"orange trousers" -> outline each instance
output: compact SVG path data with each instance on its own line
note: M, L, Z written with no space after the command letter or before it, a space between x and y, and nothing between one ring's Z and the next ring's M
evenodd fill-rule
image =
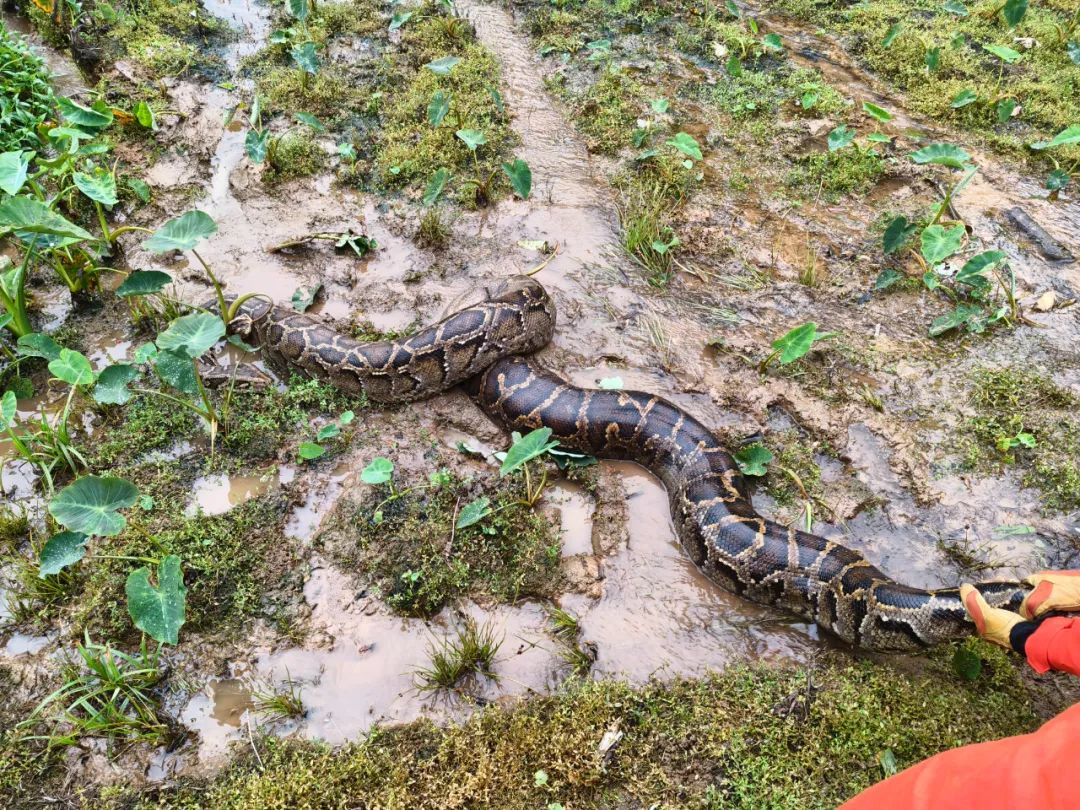
M1080 707L1078 703L1030 734L968 746L944 752L917 764L875 785L842 805L841 810L1009 810L1080 810ZM1040 673L1053 669L1080 675L1080 618L1054 617L1043 621L1023 647L1030 665Z

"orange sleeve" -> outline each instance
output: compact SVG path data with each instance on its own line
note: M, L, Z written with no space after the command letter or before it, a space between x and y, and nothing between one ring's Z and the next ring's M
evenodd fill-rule
M842 805L841 810L957 810L962 807L980 810L1076 810L1080 805L1080 711L1078 703L1030 734L959 748L941 753L875 785ZM1080 663L1080 651L1074 648L1072 663Z
M1037 672L1042 673L1052 670L1068 672L1075 675L1080 675L1080 619L1071 617L1058 616L1043 620L1035 631L1027 640L1024 649L1028 662Z

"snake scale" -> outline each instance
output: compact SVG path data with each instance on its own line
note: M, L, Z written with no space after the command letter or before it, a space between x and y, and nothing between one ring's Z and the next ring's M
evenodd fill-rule
M772 522L755 512L737 464L706 426L677 406L658 396L634 391L581 389L522 356L542 348L554 334L556 315L553 303L539 282L525 276L512 278L481 302L459 310L437 324L401 340L364 344L336 333L315 318L253 298L229 325L230 331L259 346L270 363L323 379L343 390L380 403L403 403L427 397L461 384L477 404L502 427L522 431L545 427L567 448L599 457L635 461L656 474L666 486L677 535L694 563L717 585L751 600L788 609L854 645L873 650L911 650L970 635L974 631L955 588L928 590L901 585L868 562L859 552L831 540ZM977 587L993 606L1017 608L1026 590L1017 582L987 582Z

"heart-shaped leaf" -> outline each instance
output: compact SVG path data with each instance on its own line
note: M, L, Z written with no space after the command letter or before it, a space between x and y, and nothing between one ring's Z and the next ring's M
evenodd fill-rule
M298 451L299 457L303 460L313 460L319 458L325 454L325 448L313 442L304 442L299 445Z
M850 145L854 140L856 132L845 125L840 125L828 133L827 144L829 152L837 151Z
M937 164L960 169L965 168L971 157L965 150L952 144L942 143L933 143L911 154L911 159L918 164Z
M1080 124L1074 124L1061 131L1050 140L1031 144L1031 148L1039 150L1080 143Z
M531 169L525 161L520 159L516 159L511 163L503 163L502 168L509 178L512 186L516 194L523 199L528 199L531 192L532 178Z
M683 132L679 132L665 143L694 160L702 161L703 157L700 146L696 140L690 134Z
M928 331L931 336L935 337L971 322L982 314L982 308L976 305L960 304L950 312L933 320Z
M986 44L982 47L987 51L1001 59L1007 63L1012 64L1018 61L1022 58L1022 54L1007 46L992 44Z
M63 569L80 561L85 555L88 536L78 532L66 531L57 534L50 538L41 550L39 562L39 577L43 579L48 576L57 574Z
M424 66L437 75L447 75L455 66L461 62L460 58L452 56L446 56L428 63Z
M74 242L93 239L92 235L80 227L72 223L36 199L20 196L12 196L0 203L0 229L6 227L23 234L46 235Z
M90 173L82 172L74 172L72 176L74 183L81 192L90 199L103 205L113 206L118 202L116 180L114 175L109 171L101 167L94 167Z
M193 210L185 213L164 223L156 232L143 243L144 248L154 253L163 253L174 250L190 250L203 240L217 232L217 225L209 215L199 210Z
M160 292L173 281L172 277L165 272L153 270L148 271L137 270L130 273L115 291L117 296L122 297L144 296Z
M791 363L805 355L816 341L832 337L836 332L818 333L816 323L808 322L793 329L771 344L774 349L779 352L779 360L782 365Z
M414 12L412 11L401 11L394 14L389 25L389 30L394 31L400 28L413 16Z
M976 278L983 280L981 274L1005 259L1006 255L1002 251L993 250L980 253L968 260L957 274L955 278L956 282L970 284Z
M500 468L500 476L504 476L516 470L529 461L540 456L558 445L558 441L549 441L552 432L551 428L539 428L523 436L516 436L511 446L507 452Z
M110 404L119 405L124 404L130 400L132 396L131 392L126 388L128 384L139 376L139 370L132 364L115 364L107 367L100 373L92 394L95 401L102 404Z
M764 476L767 472L767 466L773 460L774 456L768 449L759 443L755 443L741 449L734 454L734 458L741 472L746 475L753 476Z
M895 218L889 223L883 236L883 250L886 255L894 253L900 249L911 237L918 226L910 222L902 215Z
M315 116L306 112L298 112L293 115L297 121L308 126L318 133L326 133L326 126Z
M377 457L365 467L361 474L361 480L370 485L377 485L389 482L392 478L394 466L390 460L383 457Z
M114 114L108 107L102 104L99 110L96 105L92 108L81 105L67 97L57 97L56 101L59 109L65 120L83 129L95 131L102 129L110 125L114 119Z
M59 358L62 347L49 336L38 333L32 333L20 337L17 342L17 351L20 356L29 357L39 357L51 361Z
M151 582L151 570L146 566L129 573L125 587L128 611L136 627L149 635L161 644L177 644L179 629L185 623L186 589L183 580L180 557L171 554L162 559L157 572L157 586Z
M430 207L436 202L443 192L451 174L447 168L440 168L434 172L427 185L422 199L423 205Z
M489 497L481 497L472 501L464 506L459 513L455 526L458 530L463 529L478 523L486 517L491 514L490 501Z
M302 70L311 75L317 74L320 66L315 43L311 42L305 42L294 47L290 53L295 64Z
M952 108L957 109L970 105L978 100L978 94L972 89L968 88L961 91L951 100L950 105Z
M0 153L0 189L9 195L16 195L22 187L26 179L30 162L35 153L18 150Z
M953 255L959 250L966 232L964 225L959 225L949 228L937 224L926 227L921 235L921 252L924 259L929 266L933 267Z
M271 134L269 130L263 130L249 129L245 136L245 152L250 161L256 164L260 164L266 159L269 148L269 139Z
M144 128L152 131L157 129L157 125L155 113L151 107L145 100L140 100L134 107L132 112L135 119L140 126Z
M434 93L427 109L428 120L432 127L438 127L442 122L450 109L451 99L451 95L441 90Z
M114 477L100 477L91 475L79 478L56 495L49 504L49 513L64 527L72 531L94 536L114 536L123 531L126 521L118 510L132 506L138 498L138 489L128 481Z
M204 312L197 312L175 319L164 332L158 335L156 342L160 349L167 351L173 351L193 359L198 358L212 347L225 335L226 329L220 317Z
M292 17L301 22L306 21L310 12L310 8L307 0L288 0L288 10Z
M55 378L74 386L88 385L94 382L95 376L93 369L88 359L82 353L66 348L62 348L57 358L49 362L48 368Z
M187 394L194 395L198 393L198 384L195 376L194 361L185 353L178 351L163 351L157 353L153 359L155 369L160 378L167 384L177 390Z
M487 143L486 135L482 131L471 129L461 129L455 133L458 138L463 141L470 150L475 151L479 146Z
M893 116L890 112L879 106L870 102L864 102L862 106L863 111L875 119L883 123L892 120Z

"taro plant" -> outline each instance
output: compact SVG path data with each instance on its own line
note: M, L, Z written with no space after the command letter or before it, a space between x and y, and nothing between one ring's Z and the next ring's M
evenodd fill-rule
M114 292L117 296L127 301L132 320L137 323L153 320L157 315L163 315L170 320L180 315L179 302L164 292L172 282L172 277L165 272L153 270L135 270L128 274Z
M1055 198L1060 190L1066 187L1072 178L1080 172L1080 156L1064 167L1054 156L1048 154L1055 167L1046 180L1046 186ZM1074 146L1080 143L1080 124L1074 124L1059 132L1050 140L1037 142L1030 145L1033 150L1050 152L1068 146Z
M442 487L452 482L452 477L448 471L444 469L436 470L429 474L428 483L415 485L399 489L393 481L394 465L390 460L384 457L376 457L361 471L361 481L370 486L378 487L385 485L389 491L389 495L377 504L373 510L372 523L381 524L384 518L383 508L410 493Z
M224 287L208 264L194 247L217 232L217 224L208 214L199 210L193 210L167 221L142 243L145 249L156 254L162 254L174 251L190 251L202 267L214 290L219 318L225 327L236 316L245 302L259 296L259 293L248 293L239 296L229 304L225 299Z
M798 360L807 354L816 342L836 336L837 332L818 332L818 325L813 322L808 322L792 329L776 340L771 344L773 351L762 360L758 365L759 372L764 374L770 365L775 361L779 361L780 365L788 365Z
M288 0L287 4L288 12L295 22L293 26L273 31L268 39L272 45L280 45L289 47L289 54L301 77L302 89L306 92L309 86L310 77L316 75L320 68L316 44L308 27L308 20L316 8L314 0Z
M943 199L935 208L931 224L936 224L941 221L945 213L951 210L952 201L956 194L968 184L979 169L970 163L971 157L964 149L948 143L932 143L909 155L913 162L922 165L930 164L942 166L963 172L960 178L947 189Z
M512 433L512 445L504 454L496 454L501 461L499 473L502 477L521 470L525 485L525 496L521 503L530 507L534 506L541 496L547 481L548 472L546 466L542 471L540 478L534 483L530 466L532 462L540 459L558 446L559 442L551 439L552 429L544 427L534 430L523 436L516 432Z

